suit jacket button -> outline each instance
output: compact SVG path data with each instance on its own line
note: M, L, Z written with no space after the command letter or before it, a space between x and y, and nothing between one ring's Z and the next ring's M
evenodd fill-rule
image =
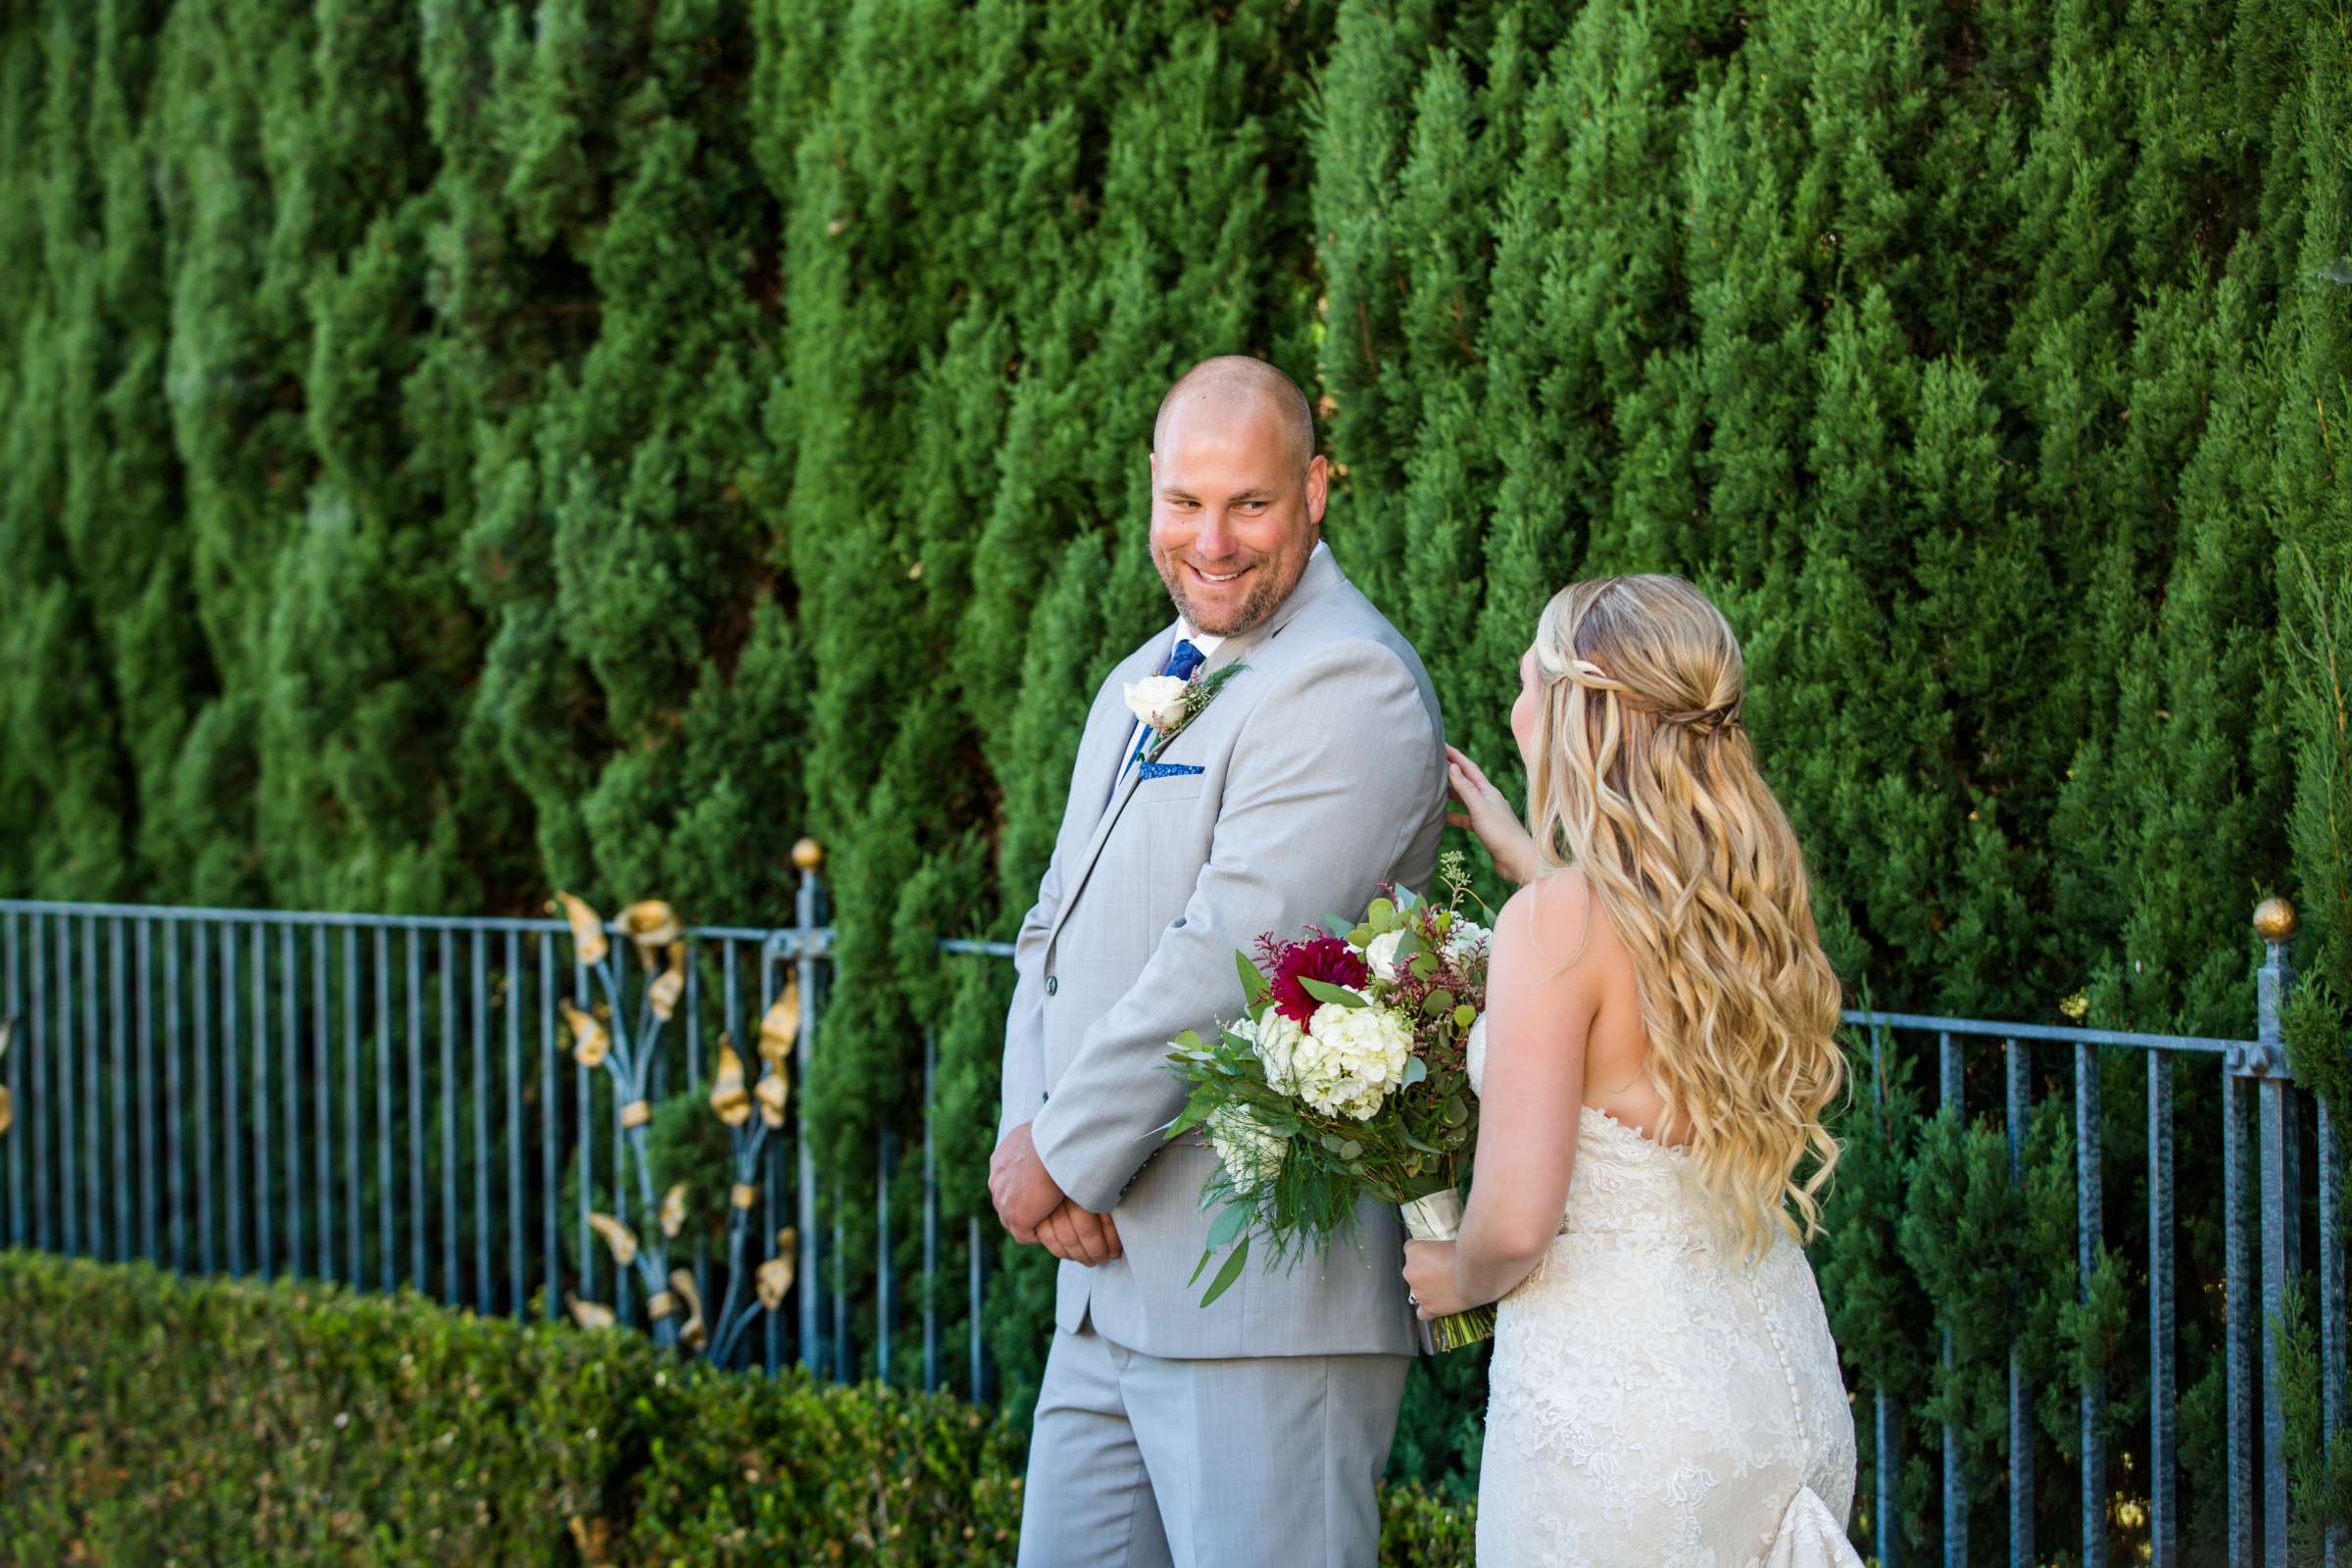
M1053 997L1057 991L1057 978L1053 975L1047 975L1044 983L1046 994Z

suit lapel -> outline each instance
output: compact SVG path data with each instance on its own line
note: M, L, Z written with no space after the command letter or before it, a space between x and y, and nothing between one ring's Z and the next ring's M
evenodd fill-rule
M1175 632L1174 624L1134 653L1113 672L1108 685L1109 700L1092 713L1073 774L1072 796L1065 807L1064 831L1092 832L1101 824L1109 801L1115 798L1113 774L1133 741L1134 715L1123 702L1123 688L1164 665Z
M1281 633L1307 604L1345 579L1327 550L1313 555L1297 588L1265 622L1246 633L1226 638L1195 677L1203 680L1236 662L1242 662ZM1120 814L1142 781L1142 767L1125 765L1084 849L1068 876L1058 915L1049 939L1049 945L1068 917ZM1147 646L1164 659L1170 631ZM1141 678L1123 665L1118 677L1123 681ZM1171 745L1181 745L1185 736L1181 731Z

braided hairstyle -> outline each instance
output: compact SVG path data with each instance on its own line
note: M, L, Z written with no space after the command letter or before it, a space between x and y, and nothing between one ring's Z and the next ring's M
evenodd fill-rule
M1661 1137L1684 1133L1701 1183L1726 1203L1733 1233L1755 1252L1783 1231L1810 1239L1838 1149L1821 1117L1845 1081L1837 1031L1840 989L1818 941L1802 855L1787 816L1760 774L1740 715L1744 671L1739 642L1721 612L1689 581L1661 574L1581 580L1558 592L1542 614L1533 650L1538 686L1528 824L1547 864L1579 868L1635 961L1649 1048L1647 1070L1666 1109Z

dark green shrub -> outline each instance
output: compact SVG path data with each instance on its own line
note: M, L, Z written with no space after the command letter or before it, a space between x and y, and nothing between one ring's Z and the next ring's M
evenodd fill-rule
M296 1282L183 1281L144 1265L113 1266L9 1250L0 1254L0 1559L28 1563L593 1563L998 1564L1013 1560L1022 1490L1018 1449L1002 1418L943 1396L723 1372L665 1358L638 1334L478 1318L407 1293L383 1298ZM1468 1564L1470 1517L1408 1486L1384 1498L1384 1561L1423 1568Z

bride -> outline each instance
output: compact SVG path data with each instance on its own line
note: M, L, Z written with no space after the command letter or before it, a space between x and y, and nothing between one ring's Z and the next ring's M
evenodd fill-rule
M1743 662L1718 609L1681 578L1648 575L1576 582L1550 601L1522 663L1511 722L1530 779L1529 832L1470 758L1450 752L1449 786L1502 873L1523 885L1494 921L1487 1010L1469 1039L1469 1071L1482 1102L1473 1181L1457 1242L1408 1244L1404 1275L1422 1319L1499 1300L1479 1500L1476 1552L1482 1566L1614 1564L1861 1568L1844 1531L1856 1467L1853 1426L1834 1346L1800 1238L1811 1235L1838 1149L1820 1117L1841 1087L1838 983L1818 944L1800 851L1740 726Z

